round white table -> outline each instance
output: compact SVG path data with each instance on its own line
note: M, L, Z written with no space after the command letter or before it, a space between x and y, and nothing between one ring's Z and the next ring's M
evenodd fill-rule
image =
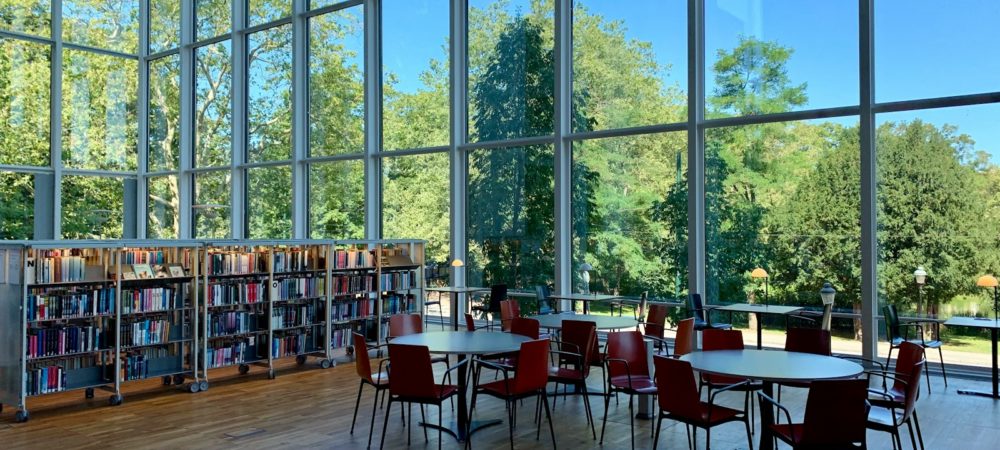
M530 318L538 321L541 328L554 329L561 329L563 320L587 321L594 322L597 329L602 330L635 329L638 325L638 321L632 318L617 316L613 316L582 314L550 314L546 315L540 315L530 316Z
M427 346L431 353L442 354L457 354L460 362L466 359L466 355L476 355L517 352L520 348L521 343L532 340L527 337L510 333L482 331L477 332L463 331L444 331L442 332L428 332L396 337L391 340L390 344L397 344ZM457 423L450 424L442 429L460 441L467 440L466 429L471 434L480 429L502 423L501 420L473 421L471 428L466 428L469 420L467 409L467 365L462 364L458 370L458 418ZM437 424L421 423L425 427L437 429Z
M863 372L862 366L850 361L834 357L806 353L766 350L747 349L738 350L699 351L684 355L680 359L691 363L693 369L703 373L763 381L764 394L773 397L773 384L777 382L807 382L816 380L847 379L855 378ZM772 450L773 442L769 429L762 424L773 423L773 411L769 408L761 408L761 430L758 448L762 450Z

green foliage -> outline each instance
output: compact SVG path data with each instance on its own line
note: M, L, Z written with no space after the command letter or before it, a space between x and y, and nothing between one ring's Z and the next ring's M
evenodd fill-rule
M790 48L782 46L775 42L765 42L752 37L741 36L737 47L730 51L719 49L713 66L717 88L708 102L720 113L739 115L756 115L787 111L790 106L801 106L807 102L805 82L793 87L787 73L786 65L793 52Z

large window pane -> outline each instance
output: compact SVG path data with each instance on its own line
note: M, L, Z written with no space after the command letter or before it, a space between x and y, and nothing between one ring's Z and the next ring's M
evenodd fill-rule
M310 110L309 114L310 152L311 156L325 156L349 153L359 153L363 151L364 137L363 38L362 8L359 6L337 11L310 19L310 72L309 76Z
M206 39L230 33L232 29L231 14L231 0L195 0L196 32L196 40Z
M50 14L51 8L49 0L0 0L0 29L50 37Z
M149 171L175 170L179 167L180 147L180 55L173 55L149 62L149 114L148 131L149 135L148 156L148 165Z
M292 73L291 24L256 32L249 36L249 70L248 133L249 137L248 160L254 162L291 159L291 81Z
M249 0L248 19L248 26L254 26L290 16L292 7L292 0Z
M148 193L147 212L147 237L157 239L174 239L178 237L179 227L179 188L177 175L149 178L147 188Z
M813 2L793 0L706 1L706 56L706 91L709 95L706 107L708 116L742 116L857 104L859 88L858 65L858 2Z
M223 170L195 174L195 203L193 207L195 238L224 238L230 236L231 174L230 170Z
M553 14L551 3L520 1L469 0L468 60L469 80L468 102L469 142L491 141L552 134L553 130L554 93L553 26Z
M708 130L705 149L706 247L706 297L709 303L772 303L820 308L819 289L829 281L837 291L835 309L844 312L860 312L861 297L860 206L860 164L859 135L856 117L831 121L775 123ZM859 352L860 321L840 321L834 324L835 347L840 351ZM764 344L781 347L784 341L784 320L765 316L765 324L774 331L765 331ZM748 328L746 336L754 336L755 323L745 316L735 318L737 326ZM751 270L760 267L768 273L767 286L761 280L750 278Z
M877 128L878 272L879 306L895 305L901 315L971 316L993 317L992 291L976 287L977 277L986 274L1000 275L1000 204L997 200L1000 178L994 149L1000 148L994 118L1000 116L1000 104L884 114L876 116ZM990 366L989 335L986 331L948 327L941 330L946 362L965 365ZM921 267L927 274L923 286L917 285L914 272ZM883 354L889 349L880 347Z
M133 54L137 53L138 33L138 1L74 0L63 0L62 21L63 39L68 42Z
M449 263L450 194L449 187L449 159L447 153L435 153L426 155L383 158L382 222L383 238L390 239L426 239L425 259L429 263Z
M150 53L154 53L178 47L180 45L181 11L181 2L176 0L149 0L149 49Z
M34 176L30 174L4 172L0 172L0 240L18 239L17 240L29 239L33 238L34 216Z
M231 49L229 40L196 49L195 86L195 161L197 166L225 166L231 164L232 134L232 122L231 88L232 78L230 53Z
M0 38L0 164L46 166L50 165L49 141L50 131L49 111L50 107L50 46L26 41Z
M609 0L576 0L573 15L573 130L577 132L686 121L687 48L686 3L679 1L643 0L624 2Z
M529 289L536 285L550 283L554 272L553 230L554 226L554 191L553 150L551 146L521 147L470 151L468 158L467 227L468 239L468 286L479 286L504 283L511 288Z
M449 140L449 56L448 51L449 23L449 3L438 0L389 0L383 2L382 11L383 41L383 146L388 150L416 148L448 145Z
M115 178L84 176L63 176L62 181L62 239L98 239L121 238L123 234L124 188L122 179Z
M687 160L686 136L680 133L613 138L578 142L573 145L573 243L574 291L611 293L637 297L645 290L654 298L683 299L686 293L687 279ZM588 271L589 283L585 285L578 268L586 262L593 270Z
M944 3L927 0L877 0L875 4L875 52L876 100L882 102L1000 91L1000 60L991 56L1000 45L1000 37L995 31L1000 19L1000 3L993 0L961 0Z
M285 166L277 167L248 168L247 213L249 225L249 237L254 239L271 238L279 239L291 237L292 178L290 167Z
M309 165L309 197L310 237L315 238L362 238L364 234L364 164L359 160L349 160L313 164Z
M63 163L68 167L87 169L136 170L137 124L137 61L84 51L66 49L64 53L62 113L63 119Z

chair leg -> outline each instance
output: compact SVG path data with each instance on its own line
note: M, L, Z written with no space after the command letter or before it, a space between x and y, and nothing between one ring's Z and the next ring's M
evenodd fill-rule
M710 428L706 428L706 450L710 450L710 438L711 428L709 427Z
M748 442L748 449L753 450L754 449L752 437L752 431L751 422L747 420L744 420L746 431L747 438ZM773 448L777 448L776 443Z
M632 450L636 449L635 448L635 444L634 439L635 438L634 431L634 405L633 407L634 401L633 402L634 396L630 394L629 397L629 407L630 429L631 433L630 434L631 446Z
M375 420L376 412L376 408L378 404L379 395L379 391L376 390L374 398L373 408L371 416L370 425L369 435L368 440L368 448L371 448L371 443L373 432ZM387 389L384 389L383 392L387 392ZM383 400L385 395L383 393Z
M686 434L687 435L688 447L689 450L693 450L694 449L693 445L694 445L692 441L691 426L687 424L685 424Z
M361 397L363 389L364 383L365 382L361 381L359 386L357 398L353 416L352 421L352 425L350 431L352 435L354 430ZM376 400L377 402L378 393L376 390Z
M547 393L543 392L543 404L545 409L546 415L549 425L553 448L554 450L556 447L556 440L554 432L553 421L552 423L551 413L549 409L549 405L547 399Z
M605 404L604 417L602 425L602 431L600 440L598 445L603 445L603 440L605 433L609 407L610 409L610 394L606 392L605 395Z
M922 438L922 434L919 422L919 419L917 415L917 412L914 408L913 414L913 418L921 450L924 450L924 444Z
M420 409L422 420L421 418L422 423L426 424L427 423L425 413L425 405L421 404L419 407ZM427 428L426 426L422 426L425 438L425 443L429 442Z
M388 405L385 413L383 429L382 431L380 445L380 450L384 448L384 442L388 425L391 408L393 404L392 398L390 397Z
M662 419L663 419L662 415L658 414L658 417L655 424L653 440L653 450L656 450L658 446L658 441L659 437L660 429L662 425Z
M938 347L940 361L941 363L941 368L942 374L946 388L948 385L945 364L943 360L943 355L942 348Z
M442 425L443 409L443 405L439 404L438 430L439 434L438 438L439 444L438 446L439 450L441 450L442 446Z
M906 422L911 440L911 443L913 450L918 450L917 445L915 434L913 426L912 421L909 420Z
M924 370L926 382L928 390L928 394L932 393L931 392L931 385L929 375L930 377L929 362L928 362L926 363L925 364L925 370ZM925 347L924 349L924 357L925 361L927 360L926 349Z
M896 449L903 450L903 449L900 436L899 437L898 426L893 432L893 448Z
M589 400L589 395L587 387L585 380L581 386L586 414L591 426L593 439L596 439L596 432L592 412Z
M513 434L514 432L514 417L513 408L511 405L512 402L509 400L507 400L508 421L509 435L509 441L511 450L515 449L514 448Z
M406 426L407 430L407 445L409 446L411 443L411 433L410 431L412 427L410 420L412 416L412 403L407 403L408 407L407 408L406 420L407 424Z

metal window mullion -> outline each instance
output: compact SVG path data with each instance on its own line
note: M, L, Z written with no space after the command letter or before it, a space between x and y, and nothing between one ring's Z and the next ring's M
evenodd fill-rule
M247 173L243 165L247 159L247 124L248 84L247 35L242 31L245 27L246 5L244 1L232 1L232 14L234 29L231 45L232 83L231 108L232 112L231 180L231 221L230 237L236 239L247 237L247 216L246 211L248 207L247 196Z
M52 0L51 7L51 30L53 42L50 58L51 65L50 72L50 158L54 175L53 180L52 213L52 238L61 238L61 213L62 209L61 200L62 194L61 187L62 172L63 168L62 161L62 65L62 0Z
M308 103L309 75L308 20L303 14L308 8L308 0L293 0L292 29L292 152L293 162L291 166L292 174L292 237L296 239L305 239L309 233L308 189L308 166L302 162L308 157Z
M184 239L195 237L194 216L193 212L195 175L191 170L194 166L195 154L194 142L195 128L194 106L195 100L195 62L194 47L187 45L194 40L194 21L195 15L194 2L182 2L180 30L181 34L181 46L179 51L181 67L180 106L180 169L178 184L180 188L178 203L179 224L178 237Z
M138 120L137 141L137 168L136 211L137 215L136 226L136 237L144 239L147 237L148 209L148 184L146 175L148 171L149 127L148 121L149 99L149 69L148 49L149 27L149 0L140 0L139 5L139 32L138 36L139 50L138 69L137 116Z
M381 131L382 80L380 35L381 31L381 0L364 1L364 92L365 158L365 235L367 239L377 239L381 237L381 159L375 155L380 152L382 146Z
M555 134L554 145L554 236L555 257L554 266L554 286L557 293L564 295L572 292L572 188L572 142L566 137L572 133L572 24L572 0L557 0L555 4L555 46L554 125ZM560 310L566 310L570 305L564 300Z
M449 82L450 108L449 120L450 132L449 166L450 204L450 244L451 258L467 261L466 205L467 197L467 151L461 147L466 142L468 129L467 113L468 57L467 50L468 46L467 21L468 13L466 0L450 0L450 46L449 50L450 64ZM452 268L452 286L466 286L466 266ZM465 311L465 294L459 296L459 311Z
M873 0L859 0L859 24L860 36L859 40L860 118L860 146L861 200L861 245L862 281L861 288L862 356L870 360L877 358L878 333L877 328L878 299L877 276L877 189L874 105L874 28L873 21L874 9Z
M705 23L704 0L688 0L687 22L688 26L688 118L687 124L688 152L688 289L689 293L705 294L706 286L705 173L705 131L703 124L705 117L705 81L704 64L705 42L704 29Z

